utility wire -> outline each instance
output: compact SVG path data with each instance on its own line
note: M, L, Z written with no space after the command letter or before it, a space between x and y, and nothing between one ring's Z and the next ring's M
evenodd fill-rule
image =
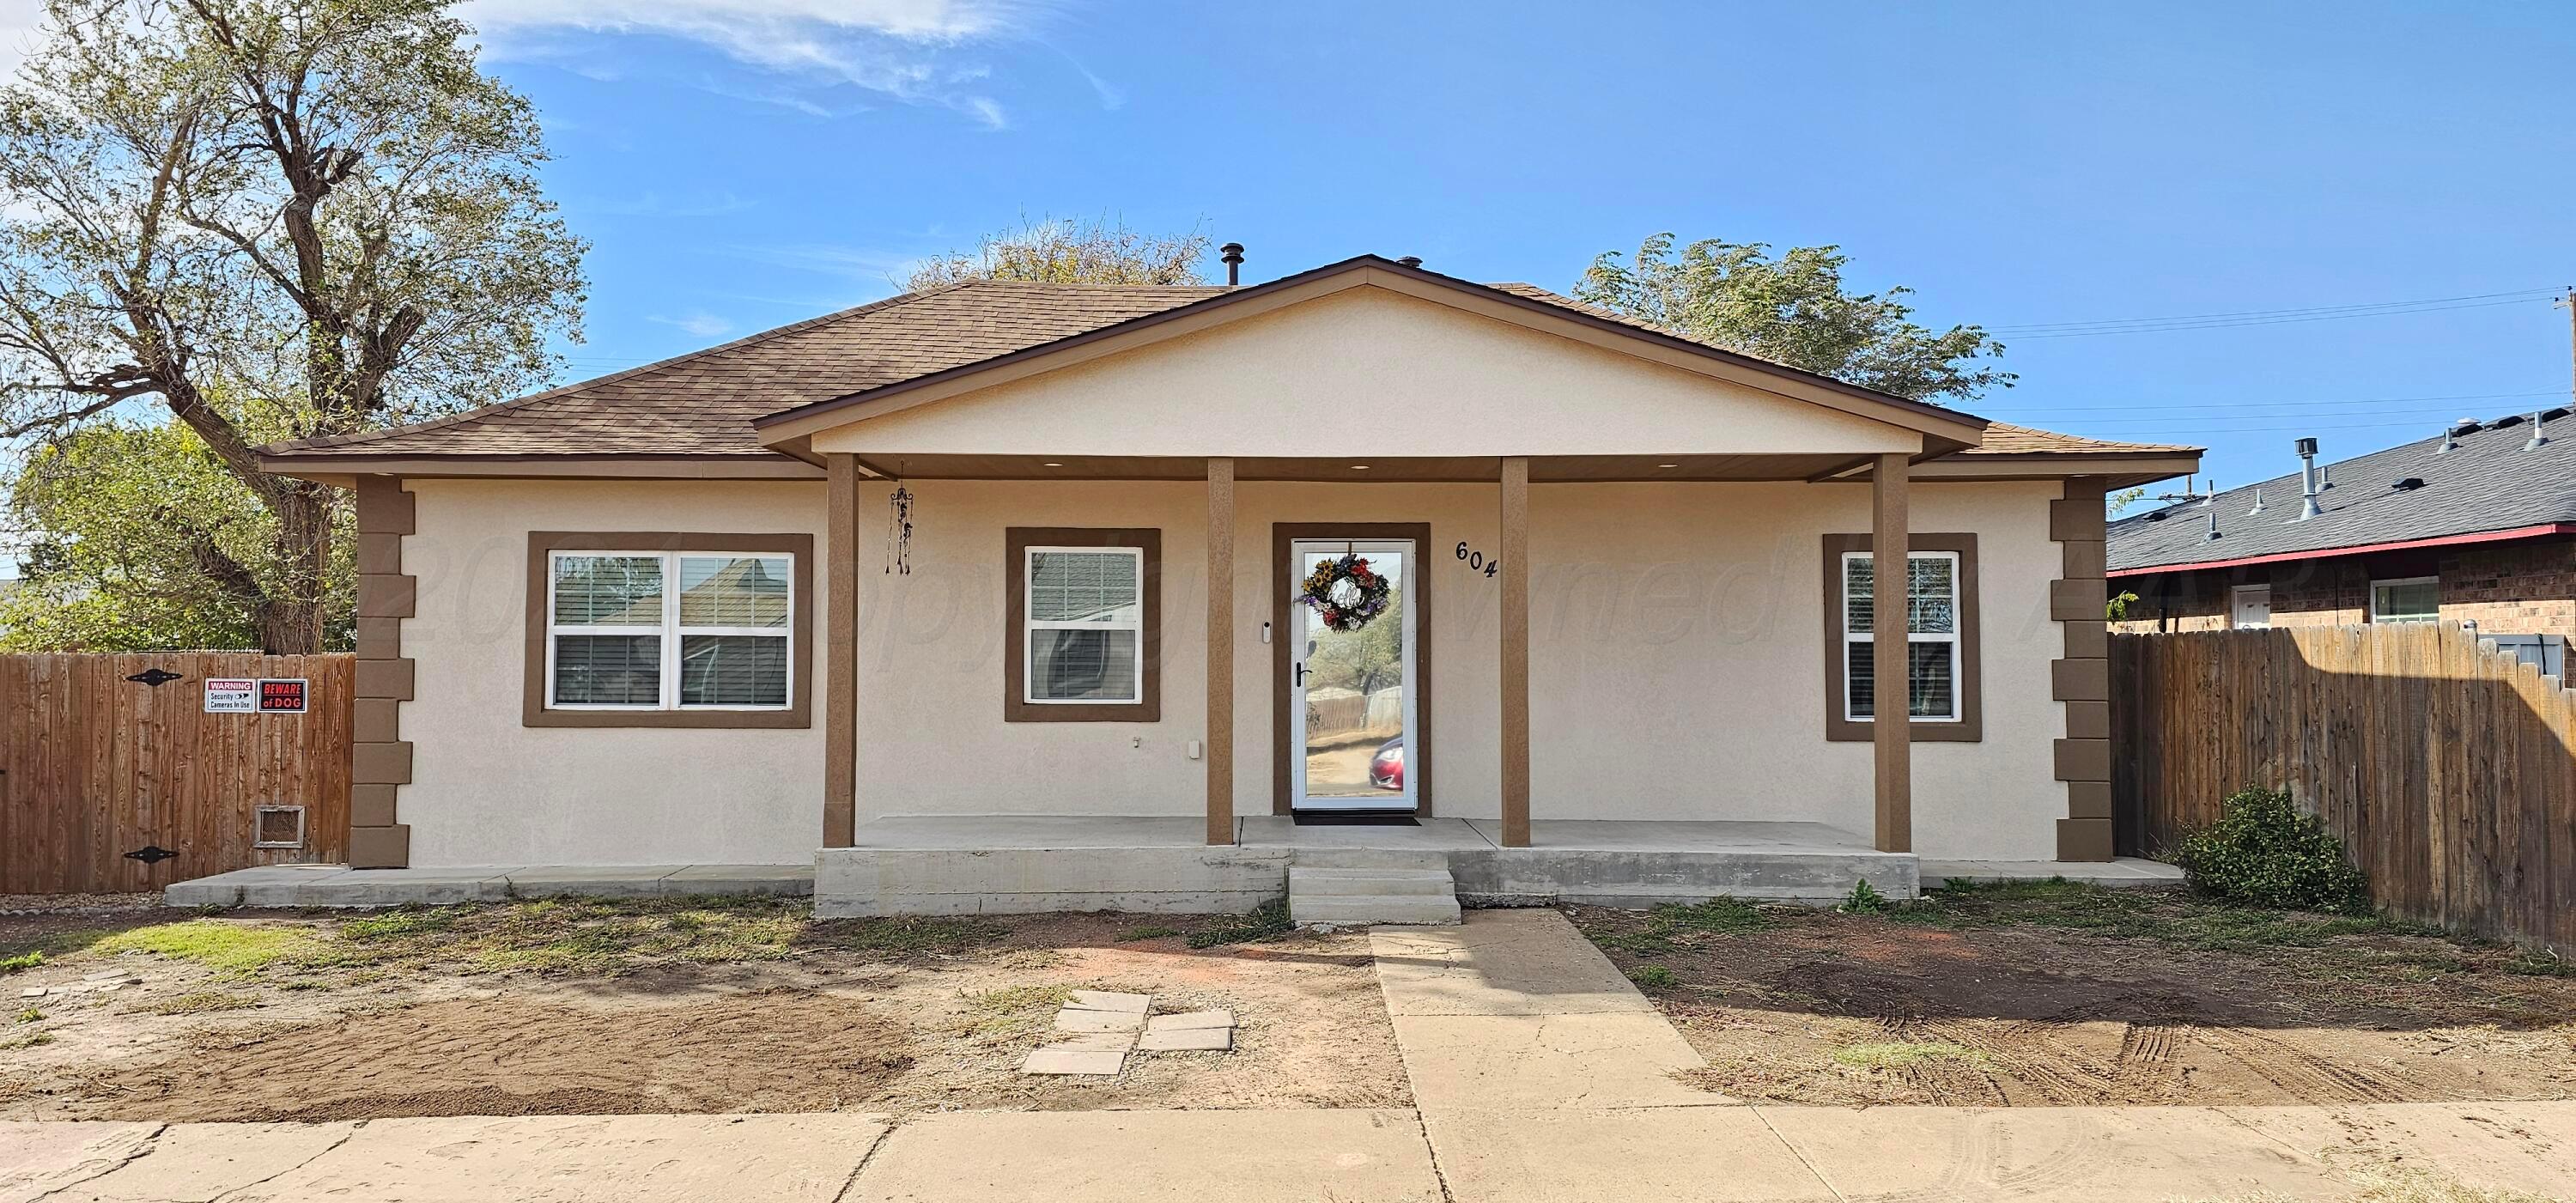
M2050 331L2119 327L2259 319L2320 319L2349 315L2366 316L2380 311L2409 309L2420 306L2496 301L2503 303L2563 295L2563 288L2538 288L2505 292L2410 300L2152 317L2004 324L1989 327L1995 333L2039 334Z

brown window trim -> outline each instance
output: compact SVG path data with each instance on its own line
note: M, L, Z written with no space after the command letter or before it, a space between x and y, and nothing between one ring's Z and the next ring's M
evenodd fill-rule
M1433 545L1432 528L1428 522L1326 522L1318 523L1273 523L1270 578L1272 647L1271 722L1273 814L1292 815L1292 733L1286 698L1293 660L1290 631L1301 629L1290 586L1302 577L1293 561L1293 543L1302 539L1408 539L1414 541L1417 566L1414 588L1415 660L1418 689L1414 704L1418 731L1408 731L1406 772L1414 778L1417 818L1433 817L1431 737L1432 727L1433 633L1432 580L1427 552Z
M535 531L529 534L525 632L523 726L535 728L665 728L798 729L810 727L813 670L812 615L813 536L806 534L755 535L675 532L587 532ZM788 554L792 559L790 645L791 674L789 704L784 710L690 710L648 711L554 710L547 707L545 676L550 554L570 550L678 552L690 551Z
M1049 528L1011 527L1006 529L1005 687L1003 717L1005 722L1160 722L1162 563L1159 528ZM1025 700L1026 645L1025 552L1032 546L1139 548L1143 554L1141 589L1143 617L1139 654L1142 658L1142 691L1138 702L1088 705L1031 703Z
M1909 537L1910 552L1950 552L1959 555L1959 718L1956 722L1910 721L1910 742L1982 742L1981 669L1981 628L1977 560L1977 536L1972 533L1917 533ZM1873 737L1873 721L1847 719L1845 706L1846 668L1845 664L1842 562L1845 553L1871 551L1873 538L1868 534L1830 534L1823 536L1823 556L1826 689L1825 738L1831 742L1869 742Z

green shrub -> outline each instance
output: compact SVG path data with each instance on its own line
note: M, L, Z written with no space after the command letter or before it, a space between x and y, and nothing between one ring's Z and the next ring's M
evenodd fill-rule
M2248 786L2225 800L2220 821L2183 839L2176 858L2192 887L2204 893L2254 905L2359 915L2371 912L2367 878L2347 860L2343 843L2316 818L2300 812L2287 792Z
M1633 983L1643 989L1668 989L1673 987L1677 980L1669 968L1656 964L1645 964L1629 971L1628 976Z
M1857 879L1851 891L1837 909L1851 914L1878 914L1888 910L1888 900L1865 879Z

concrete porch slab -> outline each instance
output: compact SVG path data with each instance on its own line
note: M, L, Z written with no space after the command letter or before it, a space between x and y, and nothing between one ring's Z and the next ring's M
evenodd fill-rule
M921 1116L893 1131L846 1197L854 1203L1136 1203L1140 1200L1224 1200L1230 1203L1305 1203L1312 1200L1368 1200L1374 1203L1437 1203L1445 1197L1415 1115L1401 1110L1206 1110L1169 1112L969 1112Z
M2106 862L1958 860L1922 860L1919 864L1919 878L1928 887L1935 887L1948 880L1961 879L1982 883L2013 881L2042 881L2056 878L2114 888L2141 888L2184 884L2185 877L2180 867L2144 858L2124 857Z
M714 894L804 895L812 892L813 870L805 865L485 866L354 870L342 865L260 866L172 884L165 890L165 901L171 906L274 907L380 907L501 901L513 897L570 896L605 897Z

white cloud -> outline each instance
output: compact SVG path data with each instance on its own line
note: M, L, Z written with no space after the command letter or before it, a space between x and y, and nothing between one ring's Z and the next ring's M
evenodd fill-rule
M549 42L566 31L659 35L703 44L744 66L817 84L854 86L910 102L948 106L997 129L1007 125L1007 115L996 100L973 89L981 70L949 64L949 53L964 44L1022 33L1044 14L1039 0L470 0L457 11L481 30L495 54L565 59L566 48Z
M701 311L695 311L679 317L670 317L655 315L648 316L648 320L657 323L672 326L694 336L705 338L714 338L730 332L734 327L729 320Z
M0 0L0 78L11 77L33 42L42 17L42 0Z

